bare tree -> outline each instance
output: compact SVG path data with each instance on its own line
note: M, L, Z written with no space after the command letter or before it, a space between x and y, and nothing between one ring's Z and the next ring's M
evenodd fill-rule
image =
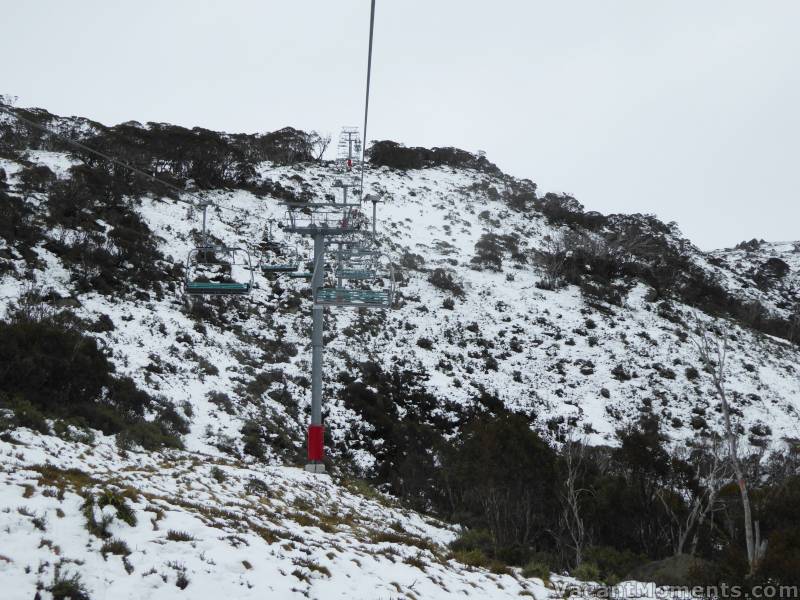
M673 551L676 555L683 554L691 534L692 538L690 554L695 555L699 539L699 533L707 518L716 508L718 495L725 482L729 480L730 469L726 463L720 459L720 453L715 440L710 449L704 447L698 448L691 452L683 452L679 449L675 450L678 457L695 466L698 486L674 486L670 489L660 488L657 494L671 522L669 534L673 540ZM671 502L675 498L679 498L683 502ZM687 510L681 510L685 506Z
M753 521L752 512L744 470L738 454L738 432L734 429L731 418L731 413L726 390L726 364L728 349L728 342L725 336L714 333L709 327L698 320L698 335L692 339L697 349L706 371L710 376L722 409L724 431L730 463L736 477L742 503L744 516L744 527L748 562L750 570L749 575L753 575L766 551L767 541L760 538L760 525L758 521Z
M715 439L710 450L699 452L699 471L703 485L705 501L697 517L690 552L692 556L696 555L700 532L709 515L717 509L717 498L721 489L730 478L730 465L720 459L720 453L717 440Z
M308 135L308 142L309 153L313 156L316 161L320 162L331 141L331 135L329 134L322 135L317 132L313 132Z
M575 566L582 564L584 550L588 543L588 536L582 515L581 506L581 496L591 494L591 490L578 486L585 471L585 463L586 443L569 439L565 444L563 450L565 469L565 478L560 491L558 495L562 510L560 517L560 523L562 530L566 532L569 539L568 546L575 552Z

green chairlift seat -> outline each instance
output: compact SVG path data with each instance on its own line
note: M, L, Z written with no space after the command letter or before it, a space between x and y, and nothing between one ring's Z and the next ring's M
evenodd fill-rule
M184 284L184 291L187 296L240 296L250 294L254 286L252 262L248 251L243 248L220 246L206 246L192 249L188 256ZM214 281L211 277L231 279L230 273L222 275L205 273L206 268L217 271L220 266L232 272L236 268L244 271L242 281Z
M267 273L290 273L296 271L299 265L290 263L284 264L262 264L261 267L262 272Z
M375 278L376 274L374 270L366 269L342 269L336 271L335 276L338 278L350 280L362 280Z
M391 304L391 294L390 290L366 290L346 288L319 288L316 295L316 304L324 306L379 307L389 307Z
M251 287L249 283L226 282L205 282L196 281L192 282L187 282L185 287L187 295L245 295L250 293Z
M288 273L288 277L290 278L299 279L311 279L313 275L311 272L302 272L296 271L294 272Z

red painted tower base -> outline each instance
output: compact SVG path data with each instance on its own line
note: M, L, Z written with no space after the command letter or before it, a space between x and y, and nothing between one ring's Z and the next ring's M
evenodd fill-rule
M309 425L308 430L308 445L307 456L309 461L318 462L322 462L324 458L324 425Z

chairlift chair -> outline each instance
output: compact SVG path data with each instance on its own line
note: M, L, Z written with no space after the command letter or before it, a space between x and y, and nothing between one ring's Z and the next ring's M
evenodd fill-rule
M286 214L287 225L285 229L290 233L305 235L323 234L327 236L344 236L366 232L363 227L364 223L363 215L359 211L353 210L348 206L329 205L325 210L312 210L308 208L291 207Z
M221 246L201 246L190 251L187 260L184 288L185 292L188 296L217 296L248 295L254 287L252 263L250 253L244 248Z
M290 274L298 269L297 253L295 250L290 257L284 258L279 255L269 262L264 262L263 257L260 266L263 273L268 274L277 274L288 273Z
M377 262L380 256L379 252L375 250L367 248L362 245L356 245L354 246L337 249L335 253L336 261L336 269L335 276L337 279L350 280L365 280L377 278Z
M259 265L262 272L266 274L275 274L290 273L297 270L298 266L297 261L297 250L289 252L286 244L281 242L276 241L272 233L272 226L275 219L268 219L269 227L265 240L260 244L260 248L263 253ZM265 255L272 255L269 259L265 259Z
M388 286L378 289L365 287L354 287L350 284L341 286L323 287L314 290L314 301L316 305L321 306L364 308L391 308L394 299L395 283L394 270L392 264L388 261ZM361 277L341 278L350 281L362 281L366 279L378 279L377 274L373 272L372 277L359 278Z

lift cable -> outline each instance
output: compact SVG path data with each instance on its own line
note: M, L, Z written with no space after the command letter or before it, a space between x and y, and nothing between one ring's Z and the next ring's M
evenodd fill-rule
M366 87L364 116L363 137L361 163L361 180L360 184L361 190L361 197L364 198L365 152L367 143L367 129L370 88L371 68L372 56L375 10L376 0L371 0L371 9L369 31L368 60L367 67Z
M197 194L188 191L161 179L143 170L122 161L57 132L39 123L32 121L21 116L11 108L0 104L0 109L25 124L48 134L68 144L100 157L116 165L129 170L150 180L160 184L180 194L184 194L193 198L198 202L188 201L177 197L176 201L188 204L196 208L201 208L205 205L229 211L250 215L250 211L229 207L221 206L206 199Z

